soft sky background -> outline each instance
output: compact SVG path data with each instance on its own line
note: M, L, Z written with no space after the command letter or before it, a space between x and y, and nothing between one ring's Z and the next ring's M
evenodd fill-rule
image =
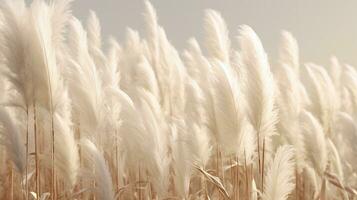
M315 62L321 64L327 64L331 55L335 55L344 62L357 65L357 0L352 0L151 0L158 14L159 22L165 29L170 40L177 48L182 49L186 46L187 38L195 37L201 40L203 35L203 18L205 9L210 8L219 11L227 22L232 39L236 36L239 25L244 24L250 25L259 35L268 54L274 59L276 58L278 44L280 40L280 33L282 29L290 31L299 41L301 60L305 62ZM126 27L130 27L138 30L143 34L143 15L144 5L143 0L76 0L73 4L73 14L83 21L88 15L88 10L94 10L100 19L104 36L114 35L119 41L123 40Z

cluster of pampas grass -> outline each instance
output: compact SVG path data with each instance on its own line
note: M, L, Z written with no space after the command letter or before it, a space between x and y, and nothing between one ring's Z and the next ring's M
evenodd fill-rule
M243 25L238 29L236 42L241 48L235 49L223 17L215 10L206 10L204 22L205 38L203 51L195 39L190 39L185 50L180 54L169 41L164 30L159 24L155 10L149 2L145 2L146 33L142 37L136 30L128 29L122 46L113 38L102 44L100 21L92 11L85 26L70 13L71 0L34 0L29 6L22 0L5 0L1 3L0 18L0 138L0 199L97 199L101 200L124 199L234 199L255 200L318 199L322 200L357 199L357 121L357 69L332 58L330 67L323 67L312 63L300 64L298 44L289 32L283 31L278 63L271 65L258 35L248 25Z

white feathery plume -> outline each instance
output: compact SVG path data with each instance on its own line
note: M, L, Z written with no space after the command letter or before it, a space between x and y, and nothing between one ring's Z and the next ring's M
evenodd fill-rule
M122 74L126 74L126 76L122 76L120 84L122 89L134 100L138 98L137 96L141 94L136 93L136 87L142 87L146 89L152 93L160 101L158 80L156 78L155 69L144 54L144 49L145 45L141 42L139 36L137 32L129 29L127 32L127 37L126 44L123 50L122 58L120 64L120 70Z
M210 139L206 129L207 118L206 113L204 109L204 95L202 91L195 80L189 78L185 85L186 97L191 100L186 101L185 110L185 116L187 132L188 136L190 138L191 143L189 146L191 149L191 151L194 155L195 164L204 169L211 155L212 147L210 143Z
M328 70L329 75L335 87L337 95L338 95L338 99L337 99L340 106L340 101L342 90L342 80L343 70L342 66L339 61L334 55L330 60L330 66ZM339 108L339 106L337 107Z
M297 166L298 172L301 172L304 164L304 151L302 133L301 135L299 120L300 114L304 106L300 93L300 87L301 83L297 75L292 68L287 66L288 65L283 65L276 71L275 75L279 89L278 95L277 102L279 106L279 123L277 124L277 128L280 134L280 137L285 141L294 146L295 150L295 159Z
M328 144L329 154L329 162L330 160L329 167L329 172L332 172L337 175L338 179L343 182L344 180L344 175L342 167L342 161L336 146L332 141L332 140L328 138L327 140Z
M346 111L351 113L352 112L354 117L357 113L357 70L353 67L349 65L347 65L345 66L345 70L343 73L343 79L342 84L346 90L345 91L345 98L349 100L351 104L352 110L346 109ZM348 96L346 95L347 93L348 95Z
M168 147L168 128L163 114L160 106L155 96L151 93L143 88L138 88L138 92L140 95L140 99L138 107L145 129L149 137L146 141L151 147L151 151L145 150L150 154L151 158L146 158L146 166L150 174L150 178L154 186L160 195L162 195L166 192L169 181L169 159L168 155L169 151Z
M87 27L87 34L88 48L89 54L92 58L98 71L102 74L106 67L105 64L105 56L101 48L102 48L101 33L101 28L99 20L97 16L94 11L90 11L88 19L86 29Z
M2 25L0 29L1 35L0 40L2 59L1 63L5 66L0 68L1 74L10 84L7 98L3 99L3 104L12 105L23 108L25 112L29 106L32 105L33 96L33 92L31 80L32 73L26 64L26 50L25 52L27 36L25 32L27 24L28 14L23 1L6 1L1 5L2 17Z
M185 65L187 69L187 72L190 77L195 80L202 90L204 92L205 96L210 95L210 88L206 86L208 85L210 81L211 71L212 73L210 62L206 59L208 58L204 57L198 43L195 39L191 39L188 43L189 46L187 50L183 53L184 55L185 60ZM211 107L212 106L207 106L207 108Z
M6 147L6 151L9 157L20 174L24 174L25 170L25 163L26 165L25 156L26 152L25 151L25 146L22 140L22 137L20 132L21 124L16 124L14 120L14 116L10 114L10 113L9 109L2 107L0 107L0 128L2 145L3 143Z
M61 99L56 106L56 109L54 113L54 129L56 134L55 137L55 144L56 148L55 159L55 164L59 172L64 178L67 186L72 189L76 182L79 169L79 154L77 144L75 140L72 123L71 110L71 102L68 93L67 88L63 88L61 92L61 96L56 97Z
M245 25L240 27L240 35L238 38L240 42L242 63L247 73L247 81L244 92L245 95L249 104L248 109L248 116L259 137L258 140L260 147L265 139L269 142L270 138L275 132L275 125L277 121L277 114L274 107L275 95L274 93L275 89L275 85L272 73L271 73L267 57L259 38L251 28Z
M229 35L226 23L225 22L221 15L217 12L209 9L210 10L206 10L205 15L205 20L204 25L206 37L205 35L205 44L207 45L207 49L211 57L217 59L226 64L230 64L230 42Z
M119 90L119 88L109 87L104 90L104 104L102 109L103 115L102 120L98 126L98 131L100 135L102 144L100 145L107 147L102 150L111 155L115 153L117 155L113 155L113 158L116 156L118 157L119 150L121 149L120 142L119 132L122 121L121 120L121 114L122 106L117 96L112 90Z
M139 105L135 105L129 96L122 91L113 89L112 92L121 104L121 125L119 131L119 135L124 152L127 158L126 163L126 168L133 173L140 163L145 163L145 165L140 165L142 170L148 171L150 176L157 191L161 195L166 192L167 183L168 165L167 160L165 157L167 145L165 141L165 133L163 125L163 120L158 118L161 115L155 115L156 112L160 112L154 102L156 101L154 97L146 98L140 100ZM139 109L145 109L141 112ZM147 93L143 93L144 96Z
M119 131L119 135L121 140L121 144L125 152L128 156L127 165L128 169L133 169L136 165L138 161L145 159L145 148L150 149L149 144L145 142L147 135L145 131L139 114L131 98L123 91L118 89L112 88L110 91L120 104L121 106L120 116L121 124Z
M169 162L168 158L167 129L160 107L155 97L144 89L137 88L137 92L141 94L135 105L134 103L127 94L120 90L112 90L112 92L116 97L122 106L121 113L121 124L119 134L124 152L128 159L126 165L127 169L132 170L137 169L137 167L140 163L141 170L147 171L149 173L149 177L154 187L160 196L166 192L166 188L168 184Z
M172 135L172 144L171 142L172 150L172 157L173 161L172 162L174 169L174 174L173 178L174 180L174 184L176 191L180 197L185 198L188 196L189 189L190 179L192 172L194 159L194 155L190 151L189 145L191 141L188 141L188 133L185 132L186 125L183 120L178 119L178 120L171 124L170 130Z
M339 61L334 55L330 60L330 66L328 69L328 73L334 86L336 95L335 102L336 105L335 106L337 110L340 110L343 106L342 107L343 97L343 91L342 80L343 70L342 66Z
M144 14L145 22L145 29L147 36L146 40L143 43L146 45L145 52L146 57L151 66L154 73L158 88L158 94L157 98L158 98L161 104L163 104L164 94L164 87L165 82L164 79L166 74L164 70L165 66L162 66L160 63L161 58L167 49L162 45L163 35L161 28L158 23L158 18L155 10L150 2L147 0L145 2L145 10Z
M157 98L158 98L159 93L159 89L158 87L156 78L152 67L148 61L145 57L142 57L141 61L136 67L134 73L134 81L138 87L140 87L144 88L151 93Z
M199 166L205 168L212 154L213 146L212 148L211 140L205 127L201 127L194 124L190 130L189 131L193 133L187 137L192 137L192 138L188 140L191 141L191 145L188 147L193 149L190 152L194 154L194 163L195 163Z
M334 120L337 110L336 100L337 98L336 91L332 81L327 72L323 67L317 65L311 64L307 64L306 68L309 78L309 83L312 85L306 85L310 97L312 102L311 110L320 121L323 126L324 130L327 135L330 135L333 130Z
M266 182L262 199L265 200L284 200L288 199L289 195L295 187L295 180L294 182L295 177L294 172L295 174L294 166L295 164L293 159L294 157L294 150L290 145L285 145L278 148L275 154L274 158L269 165L265 178Z
M237 144L239 143L238 139L239 139L243 126L244 114L244 100L242 97L240 89L237 78L234 72L230 69L228 65L218 61L213 67L213 71L211 83L214 106L214 110L216 122L217 130L217 139L219 144L224 152L229 155L230 154L235 153Z
M109 87L119 87L120 85L120 73L119 66L120 58L122 51L121 47L118 43L114 38L110 38L109 41L109 50L107 53L106 62L104 71L103 76L103 86L104 88Z
M211 89L210 85L212 73L213 72L212 67L208 60L203 56L198 44L196 40L189 40L189 46L188 50L184 54L185 58L185 62L188 74L192 78L196 81L203 93L204 97L204 104L203 106L205 110L207 117L207 122L206 126L208 127L211 132L215 132L216 129L215 124L214 111L213 102L213 98L211 94Z
M65 39L66 28L68 24L68 22L72 16L71 10L70 7L73 0L55 0L50 2L49 7L51 15L51 24L52 33L52 37L53 43L59 45L58 49L62 50Z
M341 101L341 111L344 112L345 112L353 116L356 114L356 111L353 100L352 95L349 89L345 86L342 87L341 96L342 96Z
M146 33L148 38L147 40L148 44L148 48L150 49L148 58L151 64L152 62L154 69L156 69L158 62L160 53L159 46L159 28L157 16L155 10L150 2L146 0L145 3L145 10L144 14Z
M47 4L42 1L36 1L31 4L30 23L32 24L29 27L29 36L27 48L27 61L33 75L37 77L33 80L35 89L35 95L36 101L46 108L54 110L55 105L53 101L61 86L61 73L57 65L56 52L57 47L53 40L53 30L51 29L52 25L50 20L51 12Z
M106 55L105 66L102 70L102 76L103 92L102 96L103 100L103 105L102 109L103 115L99 124L100 132L103 132L103 140L104 144L107 148L103 150L108 150L111 155L113 149L116 153L116 159L119 159L117 154L120 148L118 142L121 139L118 137L118 133L121 123L120 117L121 105L116 96L117 95L113 95L113 90L119 90L120 84L119 59L121 53L121 49L118 43L111 37L110 41L110 47L107 57Z
M163 101L164 109L170 117L178 117L183 114L184 107L185 103L185 97L184 84L186 80L187 76L187 72L177 50L174 48L167 38L165 33L163 29L159 29L160 37L160 45L161 53L160 66L162 70L157 77L159 81L158 82L160 85L163 96ZM159 80L161 76L164 79Z
M191 77L199 83L200 83L200 79L202 79L205 77L202 77L202 73L208 73L206 72L207 71L200 69L206 67L199 63L205 62L209 63L208 62L204 56L203 57L202 51L196 39L192 38L191 37L188 41L188 46L186 50L184 50L183 55L184 60L186 68L187 68L187 72L189 75Z
M94 143L87 139L82 139L81 143L84 148L84 154L88 160L90 164L94 164L94 174L96 182L96 196L98 199L107 200L114 200L114 193L113 186L109 169L103 156Z
M352 116L347 113L343 112L339 112L337 116L337 121L336 135L333 139L333 140L338 147L338 151L340 154L342 159L341 159L344 164L344 171L347 177L355 171L356 167L355 168L353 164L351 164L357 162L357 146L353 144L357 139L357 126L355 121L352 117ZM347 166L351 166L353 168L352 170Z
M185 83L188 77L186 70L177 51L168 40L163 29L159 28L160 59L156 71L159 86L162 96L161 103L163 111L169 124L170 136L172 144L172 153L174 165L174 170L177 175L174 176L174 184L179 195L183 197L187 196L192 168L191 163L193 156L187 149L187 133L185 132L186 126L184 119L183 120L186 101L185 94Z
M286 119L289 121L294 121L294 119L298 118L301 111L304 107L303 100L301 99L300 92L300 81L298 77L294 71L286 65L284 65L277 71L276 76L276 82L279 87L279 97L278 99L279 109L281 109L280 115L283 114L292 117L292 119Z
M316 199L318 194L318 192L320 188L321 183L318 179L318 176L315 171L314 168L310 167L311 166L306 166L304 170L304 174L306 178L306 181L308 181L311 188L311 190L314 195L313 194L314 199Z
M282 31L281 36L282 34L282 38L281 45L279 51L279 60L281 65L286 65L291 68L293 69L297 76L299 76L299 50L297 42L290 32L284 31Z
M159 89L157 83L157 82L153 69L147 59L143 56L140 57L142 58L139 58L138 62L133 65L135 66L130 66L129 72L128 73L128 77L125 78L130 80L126 86L126 90L128 90L128 94L134 99L140 98L140 93L137 93L136 88L143 88L152 93L158 100L159 96Z
M237 149L236 152L238 159L240 165L247 165L252 164L254 160L256 157L256 147L257 139L256 134L254 129L247 119L245 119L242 123L242 128L241 133L238 140L239 142L236 149Z
M79 164L77 145L73 134L71 118L71 102L69 98L63 76L56 59L56 52L58 45L53 43L57 40L53 38L54 36L49 16L53 16L54 10L49 9L47 5L41 1L37 1L32 5L31 20L34 29L29 34L33 34L29 49L30 54L29 59L33 75L36 75L36 80L34 81L36 89L35 92L38 102L50 112L54 127L54 144L56 147L56 153L54 154L55 164L59 171L64 177L69 184L70 188L74 186L78 172ZM60 15L60 13L55 14Z
M80 119L81 131L92 134L95 133L102 118L102 109L103 101L102 97L103 93L102 83L97 69L93 60L89 55L86 34L80 22L77 19L73 18L70 22L70 38L74 41L70 41L73 57L70 61L71 66L67 68L67 76L69 80L71 98L73 99L74 109Z
M307 111L303 111L301 114L301 120L302 132L304 136L304 141L306 152L305 150L307 159L311 164L311 165L321 176L325 171L327 166L328 160L327 143L323 129L321 125L317 119L313 115Z
M146 1L146 11L145 15L147 20L147 27L148 41L144 41L144 52L153 69L159 90L159 100L161 105L163 105L165 113L172 117L178 115L182 114L182 110L184 109L184 82L186 73L181 60L177 51L170 43L163 28L158 25L155 11L150 4ZM176 91L174 95L172 91Z
M120 88L130 96L132 97L132 94L135 94L136 85L131 83L135 82L133 80L135 77L134 69L135 70L137 65L141 62L143 51L143 46L141 42L140 37L138 32L131 29L127 29L126 34L126 40L125 44L123 48L122 55L121 60L120 58L119 69L121 74L126 74L126 76L122 76L120 80ZM140 78L137 79L140 80Z
M89 13L88 21L87 22L88 40L89 51L91 51L91 48L100 50L102 45L101 36L101 28L99 20L95 12L91 10Z

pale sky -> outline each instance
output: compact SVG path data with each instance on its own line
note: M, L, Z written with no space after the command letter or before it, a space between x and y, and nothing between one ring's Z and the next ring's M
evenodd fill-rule
M184 49L188 38L195 37L201 40L203 33L203 18L205 9L210 8L219 11L227 22L232 39L236 36L239 25L244 24L250 25L260 37L267 52L274 59L276 55L281 29L290 31L297 39L300 47L301 60L305 62L315 62L321 64L327 64L331 55L335 55L344 62L357 65L357 0L351 0L150 0L157 12L160 24L164 27L171 42L179 49ZM144 5L143 0L76 0L73 4L73 12L80 20L85 20L90 9L96 12L101 22L104 36L113 35L120 41L124 38L126 26L139 30L143 34L143 15Z

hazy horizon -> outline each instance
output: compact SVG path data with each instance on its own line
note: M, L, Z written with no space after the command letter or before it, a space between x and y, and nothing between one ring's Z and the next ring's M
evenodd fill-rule
M357 1L349 0L344 1L330 0L317 0L313 1L307 0L274 0L270 1L252 0L226 0L222 1L208 0L182 0L178 1L168 0L151 0L156 10L160 23L164 28L171 42L179 49L184 49L189 38L194 37L201 41L203 36L203 17L206 9L214 9L221 13L227 23L233 43L237 43L235 39L239 25L246 24L252 27L259 36L271 60L275 63L281 30L286 30L292 33L297 40L300 48L300 59L301 63L314 62L318 64L327 65L331 56L335 55L342 62L357 66L357 58L355 54L357 50L357 25L354 21L357 15L354 10L357 6ZM137 30L143 35L144 19L143 21L144 0L133 0L129 1L121 0L75 0L72 6L73 12L84 24L90 10L96 11L101 23L104 42L111 34L121 43L124 38L126 28L130 27Z

